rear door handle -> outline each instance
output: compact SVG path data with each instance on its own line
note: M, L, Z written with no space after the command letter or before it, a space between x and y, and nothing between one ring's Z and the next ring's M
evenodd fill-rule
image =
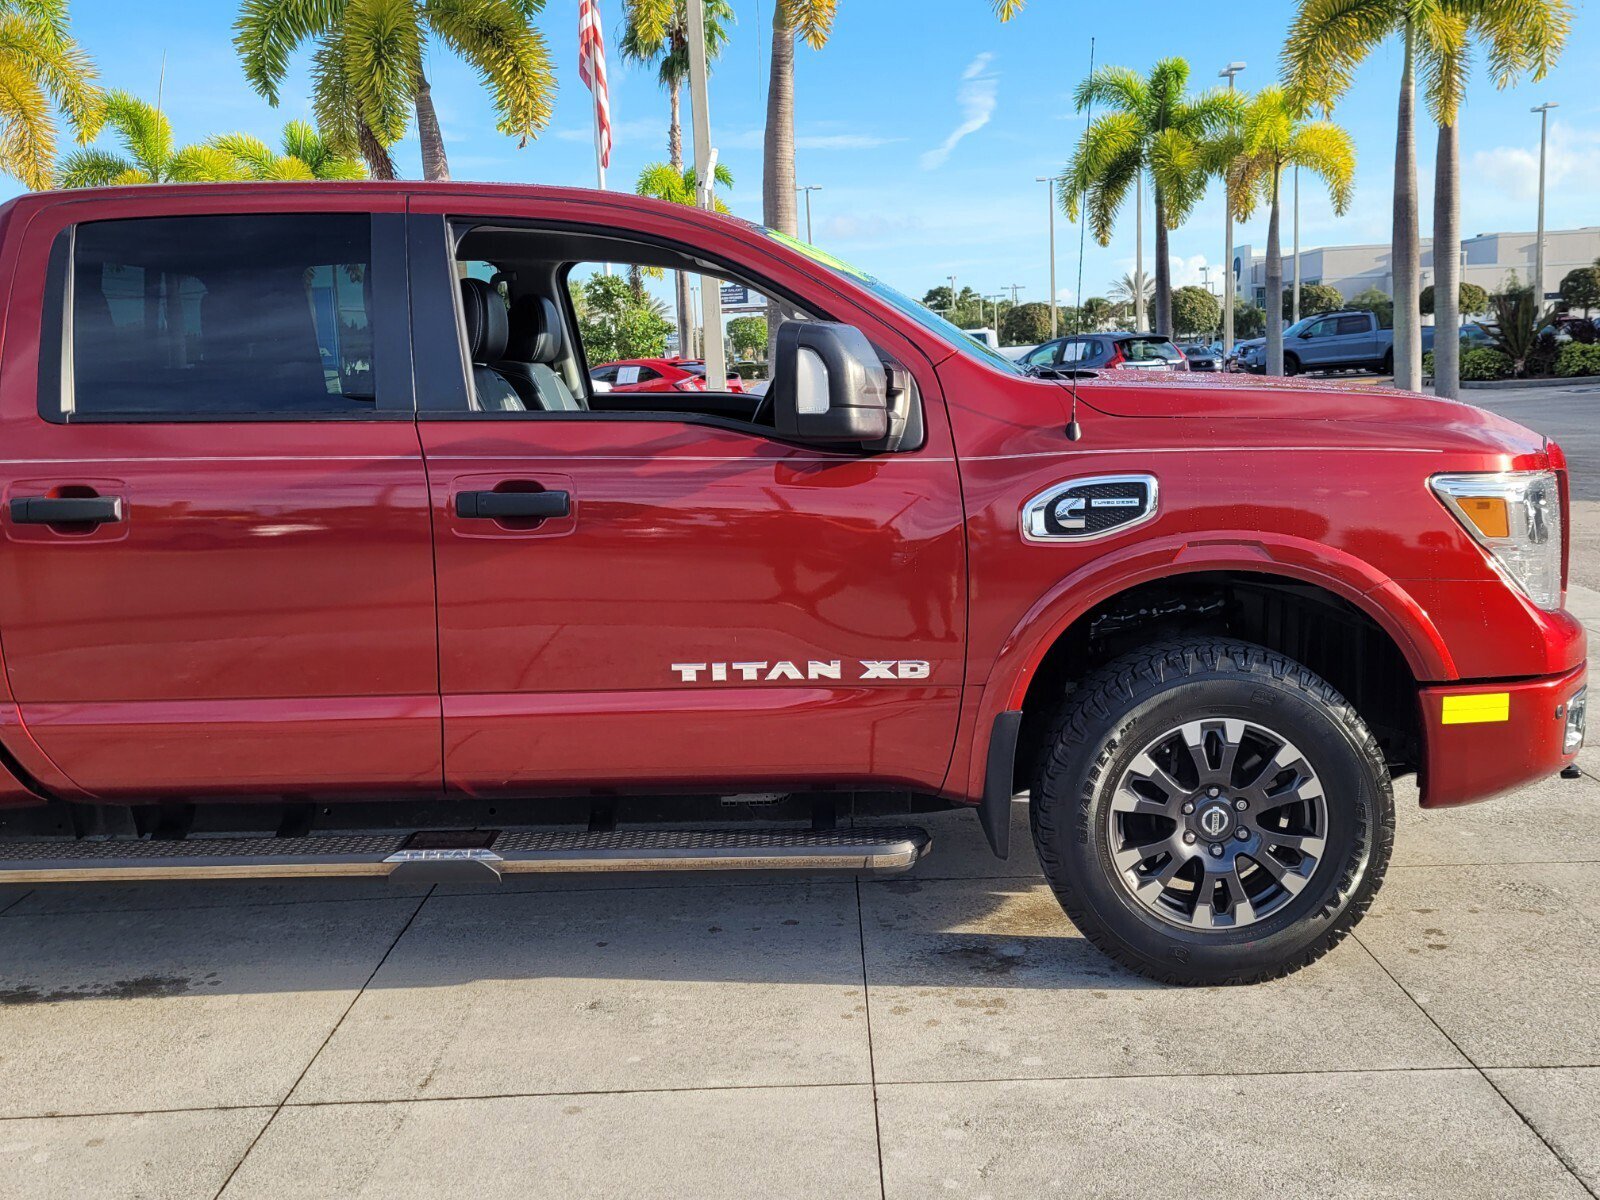
M123 521L123 502L120 497L108 496L87 497L17 497L10 501L11 520L16 524L39 524L50 525L80 523L97 524Z
M465 491L457 493L455 499L456 513L460 518L479 519L531 518L538 519L564 518L571 514L570 492L562 490L546 490L534 492Z

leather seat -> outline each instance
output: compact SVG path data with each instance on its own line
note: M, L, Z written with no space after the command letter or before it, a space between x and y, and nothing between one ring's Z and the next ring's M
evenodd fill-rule
M509 313L510 336L505 354L493 367L514 386L528 409L549 412L583 411L586 406L554 367L563 358L563 337L561 316L554 302L543 296L524 295L514 301Z
M508 309L500 296L486 281L475 278L461 279L462 302L474 391L473 402L475 408L484 411L525 411L527 406L511 382L491 365L505 356L509 331Z

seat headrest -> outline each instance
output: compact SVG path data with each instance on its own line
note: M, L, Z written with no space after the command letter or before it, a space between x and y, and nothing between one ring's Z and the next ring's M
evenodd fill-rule
M487 282L476 278L463 278L461 284L463 309L470 359L473 364L486 365L504 358L509 332L508 316L506 306L501 297Z
M511 333L506 357L513 361L533 363L554 364L560 359L563 345L561 316L556 306L549 298L530 294L519 297L511 304L510 317Z

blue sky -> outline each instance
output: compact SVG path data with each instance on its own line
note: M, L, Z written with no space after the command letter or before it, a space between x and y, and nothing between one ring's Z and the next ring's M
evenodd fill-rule
M1260 86L1276 76L1276 59L1292 5L1244 0L1219 10L1149 2L1123 9L1033 0L1020 18L1001 26L984 0L843 0L833 38L823 51L797 50L798 179L823 187L813 196L816 242L918 297L950 274L988 294L1020 284L1022 300L1049 298L1045 187L1034 178L1060 170L1083 126L1069 93L1087 69L1090 35L1097 39L1097 61L1144 69L1161 56L1181 55L1193 63L1195 87L1209 86L1230 59L1249 63L1239 85ZM1461 121L1464 234L1534 227L1538 120L1528 107L1554 99L1547 221L1551 228L1600 223L1600 28L1580 4L1573 37L1550 78L1499 93L1479 72ZM100 65L104 84L154 98L165 54L164 104L181 142L238 129L274 139L283 121L308 114L302 54L276 111L247 88L230 41L236 5L226 0L167 0L159 5L113 0L73 0L74 33ZM588 96L576 72L576 0L550 0L539 23L556 59L560 88L552 128L523 150L495 131L491 107L469 69L442 49L431 53L428 67L455 177L593 186ZM1388 45L1365 65L1335 117L1351 131L1360 154L1355 204L1342 218L1311 188L1302 193L1302 241L1305 246L1387 241L1399 51ZM712 79L713 138L737 182L729 202L740 215L760 219L760 151L772 0L733 0L740 21ZM622 0L603 0L617 137L611 172L612 186L629 187L643 165L666 158L667 101L650 70L621 63L615 51ZM1176 282L1199 282L1201 266L1222 261L1222 203L1216 190L1170 241ZM1083 295L1103 294L1110 280L1133 266L1132 208L1106 249L1089 240L1083 264ZM1064 300L1077 290L1078 230L1058 222L1058 284ZM1425 235L1431 220L1432 129L1424 125L1418 136ZM405 175L421 174L414 138L396 149ZM1237 242L1265 244L1265 215L1236 231ZM1153 262L1146 219L1146 264Z

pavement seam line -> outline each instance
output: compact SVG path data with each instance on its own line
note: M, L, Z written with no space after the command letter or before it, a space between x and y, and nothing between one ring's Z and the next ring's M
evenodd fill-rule
M340 1015L287 1091L250 1142L214 1195L213 1200L219 1200L241 1167L286 1105L288 1101L342 1024L412 925L432 894L435 885L420 897L416 906L349 1003Z
M868 976L864 929L864 909L861 892L861 880L857 876L855 883L858 917L858 934L861 958L864 1014L866 1025L869 1061L869 1071L880 1194L880 1200L886 1200L886 1184L883 1157L881 1129L870 1001L870 985Z
M0 915L2 915L29 897L36 889L31 888L26 890L20 895L16 897L10 902L0 907Z
M390 895L386 896L360 896L295 900L256 900L197 905L182 905L122 908L118 907L69 909L50 909L12 914L15 903L0 910L0 916L13 915L20 918L33 917L60 917L171 912L176 913L257 907L286 907L311 904L362 903L389 903L410 897ZM32 888L27 894L17 899L16 904L38 891ZM55 886L77 887L82 885L68 884Z
M1578 1173L1572 1164L1509 1098L1479 1064L1456 1041L1440 1023L1362 940L1358 931L1352 930L1352 938L1418 1010L1471 1066L1472 1070L1490 1087L1501 1101L1545 1147L1552 1156L1589 1195L1596 1196L1595 1192Z

